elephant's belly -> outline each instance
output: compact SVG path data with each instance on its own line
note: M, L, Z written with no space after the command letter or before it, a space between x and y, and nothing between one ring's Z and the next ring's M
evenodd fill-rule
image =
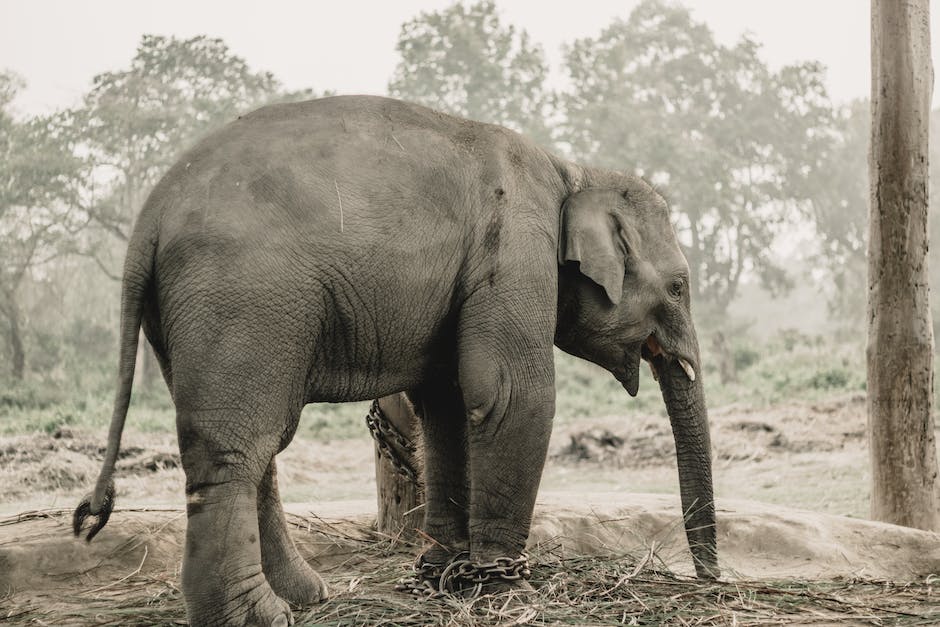
M427 353L423 354L416 351L403 351L385 356L372 362L373 366L357 363L350 363L341 355L324 354L312 368L307 391L307 402L345 402L367 400L402 391L412 390L430 378L445 376L453 368L451 364L441 362L433 363Z
M430 378L452 378L456 362L456 313L448 310L448 299L442 298L440 304L377 290L375 302L359 302L351 310L341 307L325 312L325 321L313 347L307 397L307 402L340 402L366 400L413 389ZM424 294L425 300L432 294Z

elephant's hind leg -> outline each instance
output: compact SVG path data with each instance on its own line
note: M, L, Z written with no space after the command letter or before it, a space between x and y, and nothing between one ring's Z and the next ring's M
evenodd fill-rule
M182 571L182 586L190 622L194 625L288 625L293 621L289 604L278 596L267 581L262 566L262 552L258 505L259 493L270 462L278 450L284 426L282 417L287 413L286 395L272 392L273 384L262 388L261 376L247 377L231 374L234 369L218 366L175 372L178 430L182 462L186 477L187 517L186 543Z
M467 442L465 410L456 384L446 381L435 381L424 384L420 390L409 395L422 422L424 450L426 505L424 533L435 541L423 555L427 562L442 563L461 552L469 550L468 515L469 502L467 464Z
M278 596L297 606L304 607L317 603L328 597L327 589L323 581L314 569L310 567L297 550L288 532L286 521L278 491L275 462L273 458L269 464L258 490L258 523L261 536L261 555L263 571L271 587Z

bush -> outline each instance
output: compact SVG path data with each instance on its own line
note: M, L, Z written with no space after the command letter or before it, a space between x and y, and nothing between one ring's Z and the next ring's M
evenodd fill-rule
M749 345L734 346L733 353L733 358L735 370L739 372L744 370L757 363L761 357L761 352Z
M53 416L42 424L42 431L50 435L54 433L64 426L74 425L76 422L76 418L71 412L59 410L56 410Z
M794 350L798 346L805 346L809 347L814 345L814 338L796 329L789 328L782 329L777 333L777 338L785 350L789 352Z
M821 390L825 390L849 387L849 383L851 379L850 373L846 370L842 368L831 368L819 371L812 375L807 382L810 387Z
M44 409L61 404L66 401L66 396L59 387L38 382L8 381L0 385L0 415L30 409Z

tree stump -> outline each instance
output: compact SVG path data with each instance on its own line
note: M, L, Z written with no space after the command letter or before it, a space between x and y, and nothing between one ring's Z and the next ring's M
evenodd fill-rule
M418 419L404 393L382 397L377 403L382 415L388 423L372 429L375 443L376 478L378 507L377 530L383 533L412 539L424 520L424 495L421 480L421 467L416 449L418 439ZM394 430L388 431L388 424Z

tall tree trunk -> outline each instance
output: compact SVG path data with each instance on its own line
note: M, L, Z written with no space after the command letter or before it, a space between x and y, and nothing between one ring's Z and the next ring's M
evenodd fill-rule
M870 186L868 389L868 427L872 468L871 510L873 519L929 530L938 530L940 491L932 414L933 342L927 269L928 151L928 126L933 83L929 35L929 0L872 0L872 130L869 166Z
M17 301L13 300L11 295L9 300L7 309L11 352L11 372L13 379L20 380L24 379L25 365L25 351L22 336L20 321L20 312Z
M701 270L700 261L702 257L698 223L696 217L690 217L690 223L691 247L686 251L686 256L689 264L690 276L689 284L696 290L696 296L700 299L703 295L702 281L700 280Z

